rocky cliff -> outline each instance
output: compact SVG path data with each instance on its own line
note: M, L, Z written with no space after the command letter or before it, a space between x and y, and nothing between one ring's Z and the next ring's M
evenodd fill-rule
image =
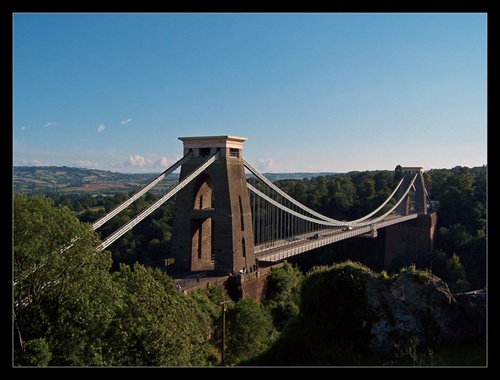
M486 335L486 318L487 302L485 289L461 294L452 294L445 282L432 274L415 271L404 271L389 280L383 280L366 271L364 280L366 287L368 314L365 319L370 325L370 349L374 351L385 352L391 351L399 342L408 342L410 338L416 338L424 344L461 343L466 343Z

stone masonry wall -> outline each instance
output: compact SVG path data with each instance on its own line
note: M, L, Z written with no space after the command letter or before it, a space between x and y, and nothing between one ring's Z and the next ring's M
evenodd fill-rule
M421 214L415 219L402 223L397 224L392 226L386 227L386 234L384 264L384 268L390 270L394 261L398 259L408 261L417 264L421 263L425 265L431 254L434 248L434 240L437 217L435 212L430 214Z

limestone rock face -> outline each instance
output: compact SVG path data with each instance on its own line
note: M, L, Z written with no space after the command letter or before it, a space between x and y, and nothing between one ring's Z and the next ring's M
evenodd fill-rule
M390 281L384 281L368 274L365 279L367 292L368 314L366 320L370 325L370 350L381 352L391 352L397 344L408 342L412 338L416 338L423 343L464 343L486 335L486 289L472 292L453 295L445 282L431 274L420 275L410 271L404 271Z

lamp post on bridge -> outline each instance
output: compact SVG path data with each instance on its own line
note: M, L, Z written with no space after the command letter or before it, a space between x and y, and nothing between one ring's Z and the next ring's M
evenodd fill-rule
M222 306L222 330L221 349L221 365L224 365L224 361L225 341L225 320L226 306L225 304L229 301L224 301L219 304Z

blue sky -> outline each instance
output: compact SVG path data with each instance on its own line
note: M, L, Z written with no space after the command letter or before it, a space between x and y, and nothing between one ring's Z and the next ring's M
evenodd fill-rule
M126 173L160 173L182 156L183 147L179 137L231 135L248 138L243 147L243 157L262 172L341 172L373 170L392 170L397 166L420 166L425 169L487 165L487 13L63 13L13 13L13 165L48 165L94 168Z

